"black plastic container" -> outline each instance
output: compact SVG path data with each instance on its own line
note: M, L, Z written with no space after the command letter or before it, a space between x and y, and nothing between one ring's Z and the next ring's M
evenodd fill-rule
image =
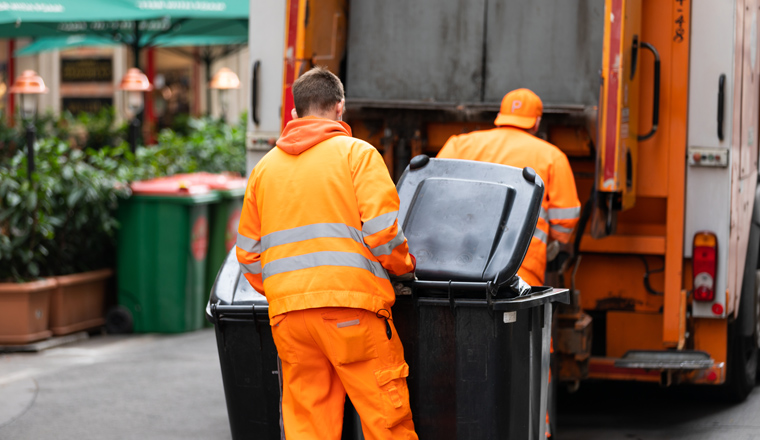
M412 253L418 257L417 281L409 283L413 290L413 296L398 297L393 309L394 323L405 348L405 357L410 366L409 385L415 428L421 438L463 439L544 439L547 408L552 314L551 301L569 302L568 290L533 286L530 295L517 298L508 286L521 264L535 229L543 195L544 184L531 168L520 169L482 162L432 159L416 157L398 183L401 206L399 217Z
M234 440L251 439L281 440L279 367L276 348L273 340L268 314L268 303L265 297L254 290L242 274L233 248L229 253L217 276L206 310L206 318L214 324L231 433ZM348 397L345 409L344 433L343 438L347 440L359 440L361 436L360 422Z

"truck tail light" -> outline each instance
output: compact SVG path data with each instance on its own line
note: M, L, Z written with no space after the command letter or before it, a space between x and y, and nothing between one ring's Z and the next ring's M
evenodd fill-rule
M703 231L695 234L693 245L693 290L694 300L709 302L714 301L715 297L715 281L717 262L717 238L715 234L711 232Z

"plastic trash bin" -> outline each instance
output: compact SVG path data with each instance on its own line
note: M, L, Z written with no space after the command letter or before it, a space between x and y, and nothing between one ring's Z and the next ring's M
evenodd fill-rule
M218 201L209 205L209 233L208 252L206 260L206 282L200 308L204 309L207 302L217 274L225 260L228 251L234 247L237 237L238 226L243 204L247 179L234 175L200 172L187 174L179 174L171 177L181 183L207 186L219 196ZM212 325L206 321L209 326Z
M112 330L121 331L176 333L200 329L203 324L203 300L206 296L206 263L208 244L208 207L220 197L204 185L184 185L174 179L162 178L132 184L133 195L127 200L120 202L117 215L121 226L118 237L117 256L117 280L119 309L108 313L106 326Z
M528 296L517 297L508 287L521 264L533 235L543 194L543 182L533 171L474 161L440 160L416 157L398 183L401 202L399 221L409 242L410 250L417 258L417 281L408 283L413 289L412 296L398 297L393 309L395 326L405 347L406 359L410 366L408 381L415 427L420 438L473 439L543 439L545 435L552 313L551 301L569 301L568 290L535 286Z
M421 438L460 439L539 439L544 435L551 327L551 301L568 301L567 290L535 287L531 295L515 298L508 287L521 263L534 232L543 193L543 184L533 171L477 162L421 158L415 158L398 184L401 203L399 218L417 261L417 281L410 283L414 295L398 298L392 315L410 367L409 383L414 424ZM209 320L214 322L233 439L239 439L260 428L261 438L279 438L279 384L276 374L276 352L268 323L266 300L254 291L241 273L232 251L219 273L206 310ZM345 419L344 438L362 439L359 422L352 416Z
M206 310L206 318L214 324L231 433L234 440L249 439L263 439L280 440L280 391L278 359L269 323L267 299L252 288L241 272L234 250L230 250L217 276ZM359 440L361 436L360 422L349 400L347 399L343 435L345 440Z

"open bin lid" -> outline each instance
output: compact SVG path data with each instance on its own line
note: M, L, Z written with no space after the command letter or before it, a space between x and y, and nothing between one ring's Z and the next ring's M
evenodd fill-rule
M497 287L509 281L517 272L530 244L539 214L545 185L540 177L530 168L524 169L482 162L448 159L430 159L425 156L416 156L400 179L397 188L401 202L398 220L410 245L410 251L417 259L416 277L420 280L472 282L491 282Z

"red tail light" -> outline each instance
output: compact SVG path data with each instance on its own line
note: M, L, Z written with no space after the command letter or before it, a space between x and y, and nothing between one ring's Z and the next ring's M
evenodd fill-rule
M695 234L693 246L693 290L694 300L709 302L714 301L715 297L715 281L717 262L717 238L715 234L711 232L702 231Z

